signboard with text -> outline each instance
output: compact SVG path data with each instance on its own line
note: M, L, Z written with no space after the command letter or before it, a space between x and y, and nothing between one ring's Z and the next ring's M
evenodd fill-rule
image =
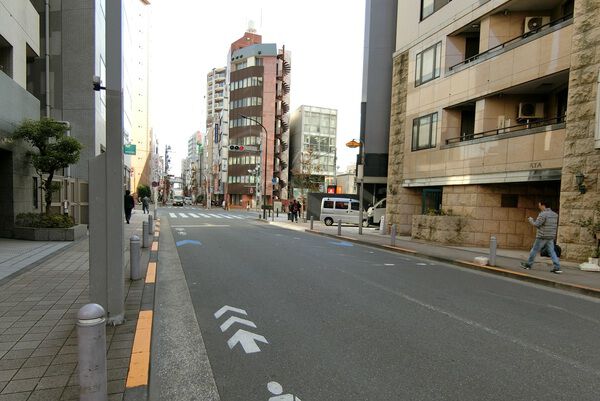
M129 155L136 155L136 145L134 144L125 144L123 148L124 152L124 154Z

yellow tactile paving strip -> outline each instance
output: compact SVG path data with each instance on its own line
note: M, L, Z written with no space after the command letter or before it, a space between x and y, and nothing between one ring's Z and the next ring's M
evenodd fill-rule
M125 387L129 388L148 385L149 371L150 351L153 311L149 310L144 310L139 313L134 340L128 375Z

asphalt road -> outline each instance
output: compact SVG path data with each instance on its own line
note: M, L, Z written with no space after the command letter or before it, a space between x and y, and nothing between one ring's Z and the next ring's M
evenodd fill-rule
M597 300L439 263L280 228L255 221L252 213L161 209L161 215L169 219L221 400L226 401L293 400L291 394L304 401L429 400L598 400L600 392L600 304ZM227 345L229 340L243 337L244 331L265 337L247 341L247 351L259 351L246 353L240 344ZM225 311L214 316L225 305L245 311Z

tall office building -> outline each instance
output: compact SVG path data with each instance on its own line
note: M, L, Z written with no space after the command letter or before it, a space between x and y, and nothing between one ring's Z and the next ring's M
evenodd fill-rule
M392 59L390 55L395 51L398 4L398 0L366 0L365 27L361 113L360 138L364 146L364 168L355 170L364 176L364 205L373 204L386 196L387 188L387 175L390 117L390 104L392 72ZM361 164L359 151L357 164ZM400 2L403 8L405 2ZM362 177L357 177L358 182Z
M293 198L300 198L302 188L298 184L298 177L309 178L311 180L304 180L306 185L310 181L310 191L325 190L326 185L333 185L336 174L336 162L337 110L313 106L302 105L292 113L290 121L290 186L293 190Z
M140 184L151 185L151 131L149 125L149 42L151 9L149 0L128 0L123 2L123 32L124 112L124 142L135 145L135 155L130 155L128 159L130 168L130 190L135 193Z
M224 198L226 175L226 160L222 154L222 148L223 138L227 136L227 122L226 118L227 100L227 67L220 67L218 68L213 68L207 75L206 114L206 136L203 142L201 177L202 185L210 201L220 204Z
M24 119L38 119L40 115L40 99L32 94L36 77L32 69L32 61L40 55L39 15L31 3L25 0L17 1L0 0L0 177L0 237L11 237L16 215L23 212L40 212L41 203L39 178L34 170L29 165L26 155L27 147L20 143L11 143L5 140Z
M228 130L221 157L226 159L226 164L222 170L226 173L225 193L228 204L240 207L262 203L272 205L275 200L287 199L289 128L289 94L290 90L291 54L283 48L278 50L276 43L263 44L261 36L249 29L241 38L232 43L228 56L227 78L229 93ZM238 146L237 150L227 151L232 146Z
M600 2L580 0L489 0L462 0L446 1L422 0L401 5L398 15L392 94L387 213L389 222L398 224L401 232L424 237L427 223L418 215L443 211L460 216L465 223L457 225L458 217L441 216L431 237L436 240L474 245L487 246L491 235L497 238L500 247L529 247L536 233L525 217L537 215L537 201L546 199L560 215L558 240L567 258L580 259L590 254L597 240L577 222L593 216L592 206L599 200L600 144L598 79L600 66Z

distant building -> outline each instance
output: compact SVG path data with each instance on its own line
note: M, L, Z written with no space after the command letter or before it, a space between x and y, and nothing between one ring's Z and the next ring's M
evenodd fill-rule
M287 198L289 130L289 103L291 60L291 54L283 48L278 50L276 43L263 44L261 36L253 32L246 32L242 37L231 44L228 56L227 78L229 93L229 107L226 115L227 131L223 131L221 139L221 171L225 180L224 193L228 204L236 207L254 206L259 201L271 205L274 201ZM227 150L232 146L242 146L244 150Z
M337 110L313 106L302 105L291 114L290 125L290 185L293 189L295 198L300 197L300 188L298 182L298 176L304 177L308 174L312 176L311 181L321 192L325 192L327 184L333 184L336 173Z
M220 205L224 197L226 177L226 159L222 149L227 137L227 121L226 117L227 99L227 67L220 67L218 68L213 68L207 75L206 112L206 135L203 141L202 157L202 165L199 179L208 199Z
M337 177L337 185L339 193L350 194L357 194L356 181L356 166L354 165L349 167L343 172L338 172Z

